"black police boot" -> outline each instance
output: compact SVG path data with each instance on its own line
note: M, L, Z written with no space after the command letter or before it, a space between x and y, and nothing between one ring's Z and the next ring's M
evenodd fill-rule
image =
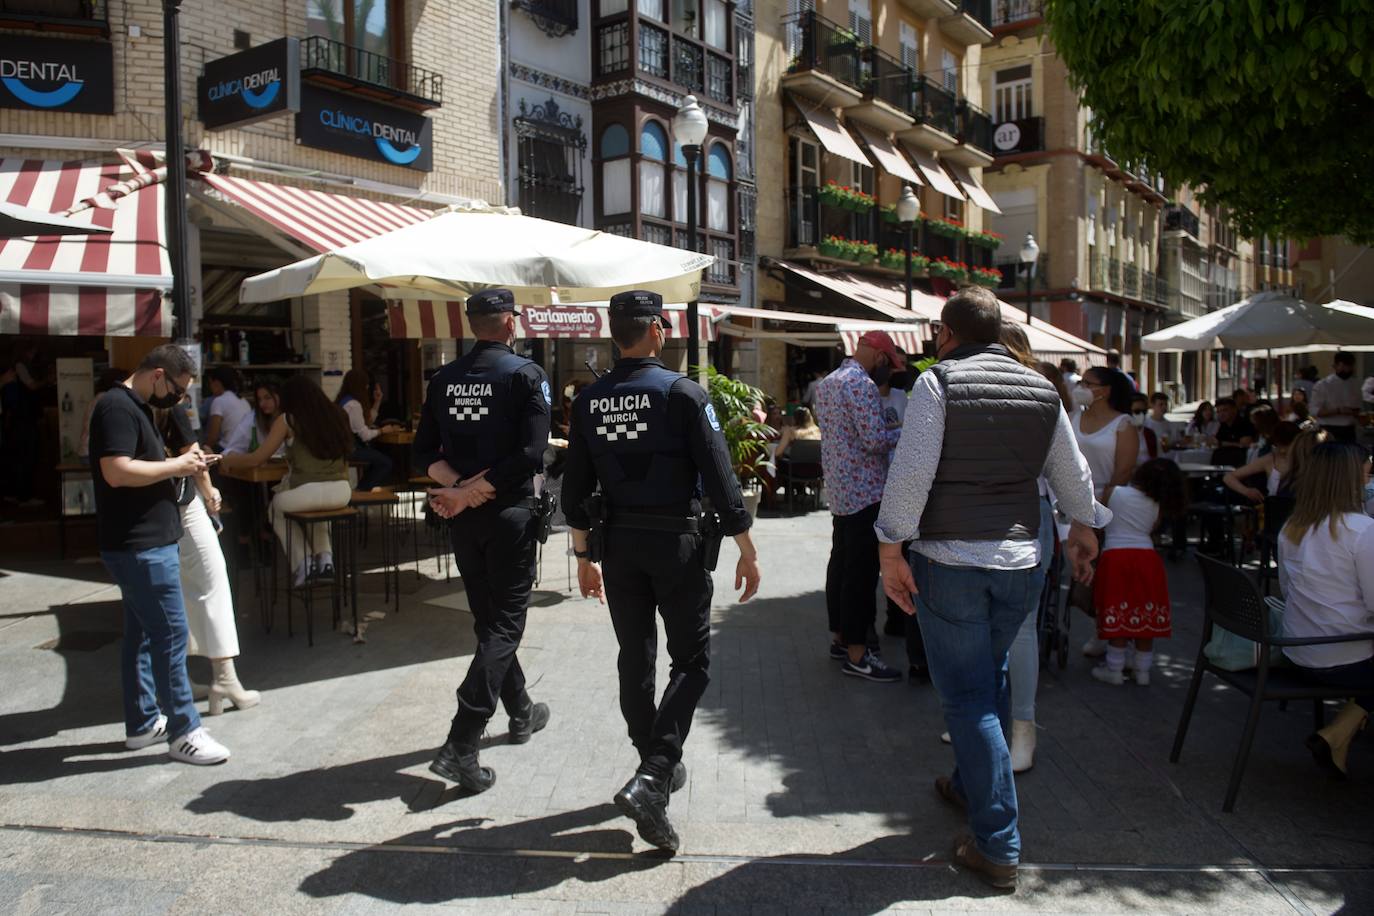
M533 733L540 731L547 725L550 717L550 711L547 704L531 702L523 715L509 717L509 741L513 744L521 744L529 742Z
M657 848L676 853L680 843L679 838L667 815L669 796L667 788L660 779L644 773L637 773L614 797L614 802L620 811L635 822L640 837Z
M449 781L457 783L464 789L474 793L483 792L492 787L497 779L492 769L480 765L477 745L458 745L450 741L441 748L429 767L430 771Z

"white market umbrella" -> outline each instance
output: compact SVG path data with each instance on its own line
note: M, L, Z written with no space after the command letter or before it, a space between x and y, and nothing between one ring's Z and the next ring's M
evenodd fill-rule
M113 229L94 226L89 223L60 214L0 201L0 239L40 236L91 235L110 235Z
M1149 352L1192 351L1216 349L1292 351L1300 352L1318 346L1354 346L1374 344L1374 309L1338 301L1322 305L1315 305L1282 293L1261 292L1228 307L1147 335L1141 339L1143 348Z
M518 303L536 305L576 302L602 301L621 291L639 288L657 292L669 303L698 299L702 270L714 262L711 256L589 229L496 210L445 212L431 219L248 278L240 287L240 300L249 303L273 301L376 284L395 287L399 296L414 298L419 291L449 299L463 298L478 290L501 286L512 290Z

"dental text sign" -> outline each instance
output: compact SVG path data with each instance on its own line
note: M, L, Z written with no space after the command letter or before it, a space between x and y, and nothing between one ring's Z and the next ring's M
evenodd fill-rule
M306 84L302 86L301 108L297 116L296 134L298 142L309 146L423 171L432 171L431 121L422 115Z
M299 41L293 38L282 38L236 54L208 62L199 81L198 91L200 120L208 129L219 129L247 124L299 109L300 84L299 75Z
M114 110L114 79L112 47L109 43L33 37L26 35L0 34L0 107L77 113L112 114Z

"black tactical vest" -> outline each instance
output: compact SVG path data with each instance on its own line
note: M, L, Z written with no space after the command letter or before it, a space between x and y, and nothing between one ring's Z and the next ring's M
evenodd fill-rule
M464 368L461 361L456 365L463 370L446 379L440 392L442 436L445 452L444 459L464 478L490 468L520 448L518 416L519 405L515 404L512 390L513 378L532 361L512 353L502 353L479 364L475 359Z
M960 347L931 369L944 390L946 411L945 431L939 464L919 526L921 540L1033 540L1039 535L1040 507L1037 480L1042 473L1059 414L1060 400L1056 387L1041 374L1018 363L1000 345Z
M578 429L587 442L601 489L612 507L645 507L688 502L697 490L697 474L681 432L670 427L667 403L671 386L684 376L659 366L626 366L622 363L580 393L575 406Z

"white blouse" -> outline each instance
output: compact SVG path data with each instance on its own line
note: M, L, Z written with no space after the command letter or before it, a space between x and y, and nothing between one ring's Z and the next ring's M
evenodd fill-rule
M1285 532L1279 535L1279 561L1280 583L1285 599L1283 635L1291 637L1313 637L1374 630L1374 518L1348 512L1337 522L1337 536L1333 539L1327 519L1310 529L1295 546ZM1308 668L1325 668L1357 663L1374 656L1374 640L1305 647L1287 647L1284 653L1294 662Z
M1100 502L1104 490L1114 473L1117 443L1116 438L1118 429L1123 423L1130 427L1130 418L1125 415L1119 415L1099 430L1090 434L1083 432L1081 424L1084 412L1074 412L1072 419L1073 431L1081 452L1087 461L1092 477L1095 495Z
M350 428L355 435L363 442L368 442L380 435L380 430L369 426L365 417L361 403L354 398L342 404L343 409L348 417Z

